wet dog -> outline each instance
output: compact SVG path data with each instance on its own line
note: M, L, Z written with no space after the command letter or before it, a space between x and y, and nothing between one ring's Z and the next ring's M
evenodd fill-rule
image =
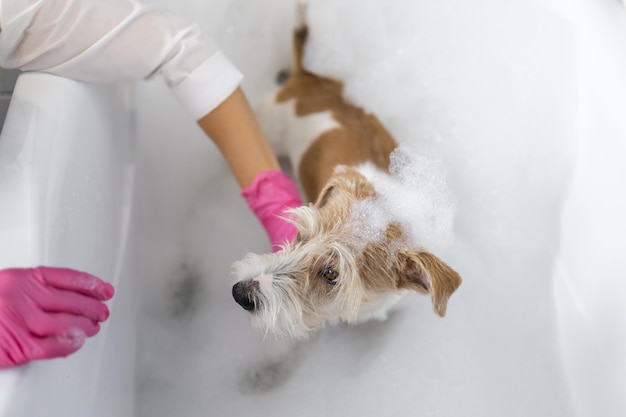
M280 252L269 254L249 254L233 264L233 274L237 280L232 289L234 298L250 315L254 326L267 333L301 339L329 323L362 321L373 318L384 319L391 308L411 290L430 295L435 313L444 316L449 298L461 283L460 275L436 256L422 249L411 237L399 219L389 218L382 224L372 221L364 207L375 202L380 192L379 179L389 175L390 155L398 144L377 118L343 99L343 83L308 72L302 65L303 53L309 30L304 19L304 5L299 6L299 23L293 33L294 67L287 81L259 113L259 118L270 139L282 138L281 151L289 156L305 194L312 204L292 210L290 216L299 230L295 241L286 243Z

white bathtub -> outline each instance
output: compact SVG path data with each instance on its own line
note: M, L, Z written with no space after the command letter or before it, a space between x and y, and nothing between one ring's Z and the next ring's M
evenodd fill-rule
M578 1L570 8L566 1L554 0L569 12L563 14L575 21L580 41L578 131L572 180L561 218L560 250L555 263L554 287L564 361L573 401L579 417L618 417L626 415L626 309L626 246L624 242L626 229L626 10L610 1L601 7L588 1Z
M0 417L64 417L133 416L135 382L132 265L130 256L133 149L132 121L127 89L88 85L39 74L26 74L20 78L0 141L0 267L41 264L64 265L87 270L113 282L118 292L110 304L112 315L98 336L90 339L79 353L66 359L34 363L19 369L0 372ZM580 40L578 81L581 104L577 120L579 132L569 193L562 212L560 242L554 274L554 291L558 313L557 329L561 343L557 357L563 360L567 397L573 403L568 417L620 417L626 414L626 397L622 393L626 380L626 269L623 238L626 234L624 179L626 175L626 63L622 23L599 15L599 7L592 1L549 0L562 17L574 20L575 37ZM180 374L178 393L157 383L151 398L158 413L144 415L171 415L170 408L185 413L184 407L202 410L241 409L248 413L252 404L301 410L302 404L285 404L292 397L291 386L266 396L238 396L229 391L233 364L241 356L241 335L232 330L248 331L248 323L240 319L231 300L215 298L215 314L204 314L203 320L214 319L205 327L234 344L209 343L211 351L196 348L186 351L190 359L165 356L171 369L189 370L191 381L200 373L213 376L196 385ZM447 379L435 377L432 371L439 363L461 364L469 355L458 349L459 357L425 351L436 359L429 375L391 375L393 360L378 374L364 368L359 360L370 360L370 351L346 365L348 374L378 375L419 384L442 385L441 396L428 404L453 402L448 389L471 392L474 386L497 386L480 380L484 368L486 381L502 375L487 375L496 368L487 356L475 365L476 375L458 375L451 369ZM478 403L493 394L481 392L475 401L465 401L481 410L510 409L501 404L493 406ZM524 392L507 392L505 398L526 399L532 403L537 397ZM403 389L390 384L382 387L402 402ZM180 344L164 342L166 350L189 342L173 331ZM336 341L365 340L356 331ZM334 355L323 357L324 362L337 357L335 350L321 351ZM364 399L360 393L348 391L349 399ZM419 345L434 348L441 344L428 340ZM477 292L466 295L467 299L484 300ZM223 391L206 393L213 384ZM470 410L467 415L493 415ZM316 387L328 381L317 376ZM441 324L431 327L424 328L441 332ZM167 366L163 378L172 379ZM479 327L468 315L467 324ZM337 406L337 395L327 401ZM437 415L464 415L443 411ZM529 349L530 364L534 363L533 351ZM454 313L444 323L454 322ZM457 311L463 300L456 298ZM417 409L407 407L408 416ZM353 381L349 375L341 381Z
M0 140L0 268L38 265L65 266L88 271L112 283L118 292L110 303L111 317L96 337L90 338L79 352L67 358L35 362L20 368L0 371L0 417L86 417L109 416L122 417L134 415L134 302L132 295L133 268L130 254L132 237L131 216L133 204L134 139L133 128L132 92L128 86L115 87L80 83L46 74L22 74L17 82Z

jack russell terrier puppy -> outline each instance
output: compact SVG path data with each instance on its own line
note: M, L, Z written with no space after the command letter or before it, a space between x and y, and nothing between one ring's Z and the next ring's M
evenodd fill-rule
M294 67L287 81L258 115L270 139L284 138L283 151L288 154L306 196L313 204L291 210L288 215L297 227L298 233L295 241L286 243L280 252L262 255L250 254L233 264L233 274L237 281L232 288L233 298L250 314L253 325L266 333L302 340L328 323L364 321L373 318L384 319L391 308L410 290L430 295L434 312L444 317L449 297L462 284L460 275L436 256L422 249L411 239L400 221L390 218L378 233L371 233L371 222L358 205L366 201L375 201L379 192L371 180L374 175L389 175L390 154L397 146L396 141L376 117L345 101L342 95L343 83L308 72L302 65L303 53L308 31L301 1L299 9L299 24L293 33Z

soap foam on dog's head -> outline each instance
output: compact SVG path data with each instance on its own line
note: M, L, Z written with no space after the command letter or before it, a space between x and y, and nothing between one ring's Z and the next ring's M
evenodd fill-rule
M437 252L449 247L453 237L454 204L447 183L442 163L437 156L423 149L402 144L391 154L390 174L384 173L369 163L359 167L359 171L372 183L378 195L374 198L364 200L355 206L354 217L368 218L368 228L360 232L365 243L381 239L390 221L401 224L413 247L426 249Z

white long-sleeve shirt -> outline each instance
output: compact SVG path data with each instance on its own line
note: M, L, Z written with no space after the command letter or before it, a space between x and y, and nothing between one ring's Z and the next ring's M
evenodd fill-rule
M134 81L162 74L167 84L186 109L196 120L209 113L231 94L241 82L243 76L225 57L214 42L203 38L197 26L161 9L141 4L134 0L0 0L0 67L17 68L27 71L42 71L89 82L109 83Z

